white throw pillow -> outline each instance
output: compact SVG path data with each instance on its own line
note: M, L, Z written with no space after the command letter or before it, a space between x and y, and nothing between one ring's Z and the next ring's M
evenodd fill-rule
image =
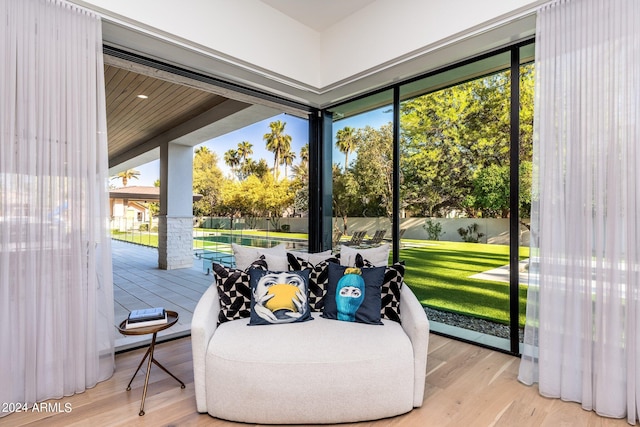
M261 248L248 246L244 246L233 243L231 245L235 256L236 268L244 270L250 266L250 264L263 255L270 271L288 271L288 262L286 252L286 246L284 243L271 248Z
M303 259L314 265L318 264L328 258L332 257L332 253L331 249L326 251L317 253L313 253L294 251L288 251L292 254L297 258Z
M356 256L359 252L363 258L363 259L368 261L377 267L387 266L390 250L390 245L386 243L377 247L364 249L353 248L345 245L341 245L340 256L340 264L344 266L354 266Z

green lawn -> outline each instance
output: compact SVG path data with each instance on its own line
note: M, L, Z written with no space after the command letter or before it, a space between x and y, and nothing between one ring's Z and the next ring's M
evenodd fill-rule
M509 285L505 282L488 281L470 278L472 275L508 264L508 246L473 243L413 240L402 239L404 247L400 253L400 259L405 261L406 265L405 281L412 289L422 304L434 308L465 314L506 324L509 320ZM111 235L115 238L149 246L157 247L157 234L141 233L121 233L113 230ZM250 230L252 231L233 232L248 237L262 238L266 237L307 239L307 234ZM199 249L210 247L222 252L230 252L229 245L218 244L195 240L195 246ZM526 301L526 286L520 286L520 324L524 326ZM193 230L205 233L218 231L228 233L228 230L203 229L198 228ZM520 259L528 257L529 248L521 248Z
M142 245L154 247L158 247L158 238L157 233L139 232L140 231L132 232L122 232L115 230L111 230L111 234L112 238Z
M508 245L498 245L436 241L402 241L406 243L414 243L421 247L412 247L408 244L400 253L400 259L406 262L405 281L412 289L422 304L433 308L456 312L508 324L509 302L509 284L504 282L488 281L469 278L473 275L508 264ZM526 286L520 286L520 324L524 326L526 301ZM528 248L521 248L520 259L528 258Z

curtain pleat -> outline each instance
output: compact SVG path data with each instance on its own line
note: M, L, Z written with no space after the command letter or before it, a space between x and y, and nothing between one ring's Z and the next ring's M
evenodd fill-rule
M522 360L518 379L527 384L537 383L542 395L581 403L584 408L609 417L626 417L631 424L637 422L640 391L638 364L640 244L638 193L640 189L640 130L640 2L633 0L560 0L547 3L538 10L536 34L536 91L534 125L534 177L530 281Z
M112 375L114 368L113 290L110 239L108 232L108 169L101 22L94 14L61 0L4 0L0 5L0 86L2 95L0 105L0 344L0 402L32 403L81 392Z

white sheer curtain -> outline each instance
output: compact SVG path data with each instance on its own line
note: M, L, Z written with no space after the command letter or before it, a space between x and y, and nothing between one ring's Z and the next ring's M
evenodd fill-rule
M640 327L640 58L640 2L636 0L566 0L547 3L538 10L536 44L536 95L534 128L534 163L536 171L532 225L531 265L524 347L519 379L528 385L537 382L542 395L580 402L583 407L605 416L626 417L630 423L636 423L640 398Z
M0 4L0 233L0 402L35 402L80 392L111 376L114 368L113 291L110 240L107 232L108 210L108 173L101 23L98 17L65 2L52 0L3 0Z

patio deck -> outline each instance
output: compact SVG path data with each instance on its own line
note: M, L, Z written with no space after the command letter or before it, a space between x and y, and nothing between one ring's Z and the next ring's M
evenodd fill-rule
M112 239L112 251L114 294L114 315L115 326L125 319L131 310L136 309L160 306L179 313L179 323L158 334L158 341L190 334L190 327L193 311L201 296L213 281L213 276L203 271L202 260L194 259L194 267L185 269L163 270L158 268L158 254L156 249ZM137 336L125 336L116 331L116 352L137 347L150 342L151 335Z

